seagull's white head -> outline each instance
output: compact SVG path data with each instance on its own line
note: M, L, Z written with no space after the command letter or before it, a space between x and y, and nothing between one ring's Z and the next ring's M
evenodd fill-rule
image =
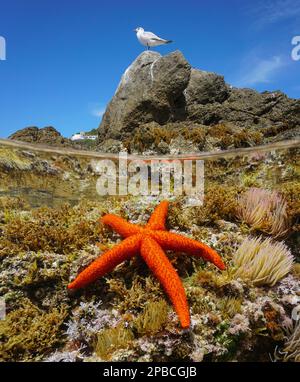
M139 27L134 30L136 33L140 32L144 32L144 29L141 27Z

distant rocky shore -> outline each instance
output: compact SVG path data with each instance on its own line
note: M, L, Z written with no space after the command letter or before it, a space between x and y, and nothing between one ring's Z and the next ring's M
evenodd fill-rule
M32 143L38 143L57 146L65 146L69 147L72 145L70 140L63 137L54 127L51 126L42 128L34 127L29 127L19 130L13 134L9 136L9 139L15 140Z
M23 129L19 130L13 134L9 136L9 139L23 142L43 144L58 147L62 147L78 149L94 149L96 142L90 141L89 140L73 141L70 139L63 137L54 127L51 126L42 128L34 127L27 127Z

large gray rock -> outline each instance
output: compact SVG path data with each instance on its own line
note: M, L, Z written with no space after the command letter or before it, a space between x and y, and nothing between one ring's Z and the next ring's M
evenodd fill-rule
M192 69L191 72L190 80L185 92L186 103L189 105L198 104L206 104L216 102L220 103L224 101L228 98L229 94L229 88L226 84L223 77L211 72L201 71L196 69Z
M102 142L105 138L122 139L129 136L131 132L141 124L153 121L163 124L173 118L180 118L179 113L183 114L184 110L180 106L184 101L183 91L187 87L190 76L190 66L181 53L177 51L168 55L163 57L158 53L151 51L146 51L141 54L125 72L122 78L115 94L108 106L99 129L99 137Z
M300 100L290 99L280 91L260 93L254 90L234 88L226 84L223 77L214 73L193 69L179 51L174 52L162 57L158 52L146 51L141 54L130 66L123 75L117 90L107 108L98 130L99 138L99 149L107 148L107 142L114 142L114 148L122 143L134 150L139 150L144 146L161 152L167 150L166 144L172 135L173 142L183 143L185 139L197 144L200 150L204 148L201 136L207 134L205 141L210 142L216 142L215 137L210 137L211 131L205 127L228 124L229 125L216 130L230 136L232 130L236 137L235 144L241 141L245 142L244 138L240 139L241 135L250 134L249 142L263 142L259 139L252 138L261 136L264 142L271 139L276 140L277 136L285 137L296 136L300 126ZM232 142L224 136L222 147L226 146L224 142ZM180 151L184 152L184 147L179 147Z

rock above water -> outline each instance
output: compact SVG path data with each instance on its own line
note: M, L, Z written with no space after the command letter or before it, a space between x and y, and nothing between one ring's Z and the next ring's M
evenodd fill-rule
M197 104L206 104L216 102L223 102L228 98L229 94L229 89L225 82L223 77L218 75L214 73L207 72L194 69L191 69L191 73L190 80L186 89L185 96L186 104L190 105Z
M157 52L148 51L141 54L125 72L122 77L121 81L115 94L108 106L103 118L99 132L100 141L110 138L115 139L122 139L127 136L136 128L142 124L154 121L162 124L167 122L171 118L175 119L181 117L176 114L182 114L180 105L182 104L184 113L184 101L183 92L189 83L191 67L179 51L175 52L163 57Z
M119 143L129 147L129 151L142 151L140 143L145 126L156 126L155 130L160 135L149 146L145 140L144 150L167 151L166 144L180 142L180 152L185 152L185 143L188 147L193 140L189 143L187 135L196 136L198 142L201 125L207 142L213 143L207 148L212 149L216 141L216 148L223 148L224 144L218 147L220 140L227 142L232 146L232 131L236 132L237 136L234 146L238 148L240 141L242 146L256 144L278 139L277 137L299 137L300 115L300 100L290 99L280 91L260 93L254 90L234 88L225 83L224 78L217 74L192 68L181 52L177 51L164 56L152 51L146 51L139 55L124 73L116 92L108 106L98 130L99 140L98 150L107 151L108 144L113 140L115 148ZM229 136L222 140L220 136L210 136L210 126L223 125L216 130L223 131ZM248 131L251 135L249 139L243 137ZM199 150L207 149L205 145L200 145ZM178 137L173 135L178 131ZM197 131L193 132L194 126Z
M37 127L29 127L19 130L10 136L9 139L31 143L38 143L57 146L72 146L70 139L64 138L54 127L48 126L50 127L45 127L40 129Z

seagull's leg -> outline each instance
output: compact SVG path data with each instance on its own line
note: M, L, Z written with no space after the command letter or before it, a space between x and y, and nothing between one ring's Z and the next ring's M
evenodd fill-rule
M149 50L150 49L148 43L147 46L147 50Z

